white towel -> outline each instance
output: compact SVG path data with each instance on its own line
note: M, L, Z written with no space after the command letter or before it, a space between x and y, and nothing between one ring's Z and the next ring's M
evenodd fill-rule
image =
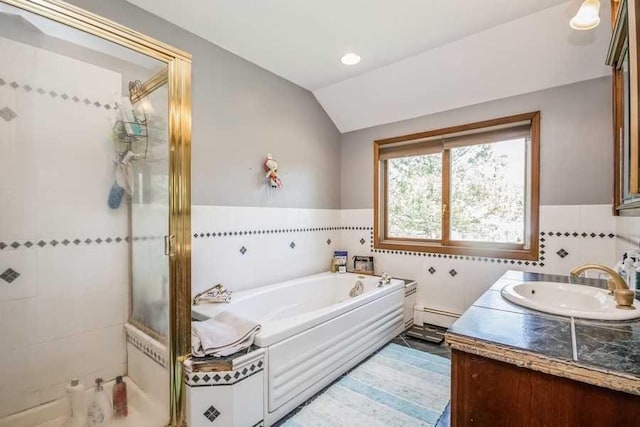
M228 311L223 311L206 321L192 323L192 355L196 357L213 356L219 357L231 355L252 345L255 337L260 330L261 326L256 323L238 316Z

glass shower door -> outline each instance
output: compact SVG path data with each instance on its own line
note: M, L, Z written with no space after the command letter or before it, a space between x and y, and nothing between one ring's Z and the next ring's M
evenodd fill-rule
M137 142L136 155L141 157L132 163L133 171L133 192L131 198L130 220L131 252L131 304L130 321L145 332L165 344L169 325L169 271L168 252L170 244L168 240L169 195L169 172L167 119L168 115L166 70L149 82L142 84L139 98L134 98L133 108L146 118L147 135Z

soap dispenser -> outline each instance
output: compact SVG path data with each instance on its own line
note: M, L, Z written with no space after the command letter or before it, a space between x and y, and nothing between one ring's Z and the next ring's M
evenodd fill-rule
M91 403L88 410L88 426L107 426L111 423L112 417L112 410L111 401L103 386L103 379L98 377L95 381L95 392Z
M84 386L80 384L78 378L74 378L66 388L66 390L70 403L70 411L71 409L69 427L86 427L87 423L87 416L85 402Z
M623 262L624 270L624 274L623 278L629 287L631 288L635 282L635 270L633 267L633 261L631 252L626 252L624 258Z

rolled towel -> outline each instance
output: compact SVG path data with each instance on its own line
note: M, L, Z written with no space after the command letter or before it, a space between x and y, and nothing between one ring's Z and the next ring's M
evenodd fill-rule
M255 337L260 330L261 326L256 323L238 316L228 311L223 311L206 321L192 323L192 355L196 357L213 356L227 356L252 346Z

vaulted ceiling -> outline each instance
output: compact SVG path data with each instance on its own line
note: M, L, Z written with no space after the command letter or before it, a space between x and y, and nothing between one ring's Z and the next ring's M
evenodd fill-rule
M594 31L578 33L568 27L568 21L581 4L580 0L404 0L400 2L384 0L334 0L312 1L268 0L191 0L187 3L167 0L127 0L313 92L340 130L344 132L503 97L605 75L604 57L609 35L609 12L607 2L602 2L602 24ZM340 64L340 57L351 50L362 56L362 61L353 67Z

